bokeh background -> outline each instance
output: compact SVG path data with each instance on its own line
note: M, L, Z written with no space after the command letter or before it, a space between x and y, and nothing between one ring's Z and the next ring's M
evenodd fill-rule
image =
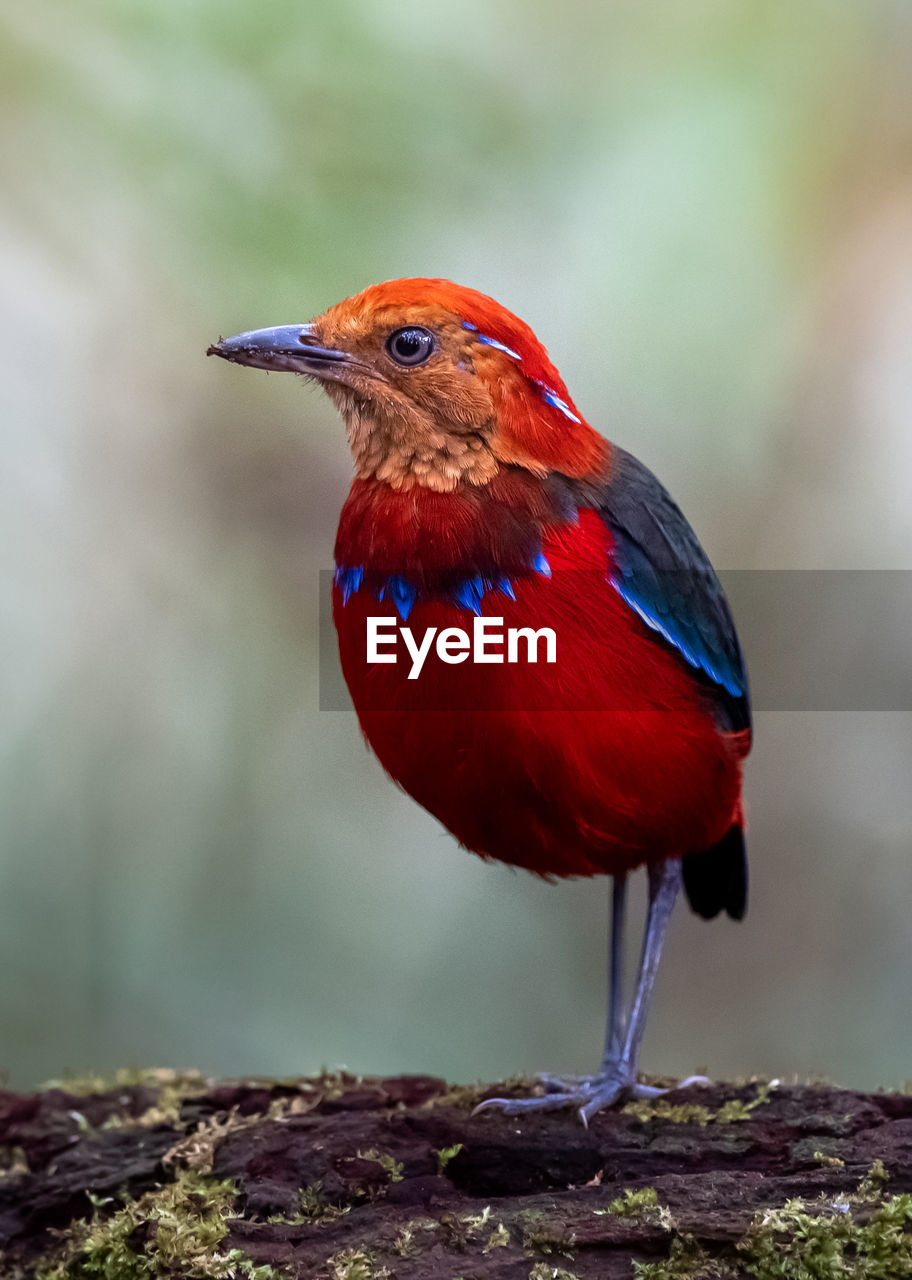
M142 1064L286 1075L342 1064L361 1072L429 1071L465 1081L538 1068L584 1070L598 1058L602 1033L607 883L548 884L471 858L387 779L362 745L353 712L318 709L319 570L327 568L350 465L340 424L317 390L202 358L218 333L306 319L372 281L399 275L441 274L492 293L534 325L591 421L656 469L688 512L718 566L736 570L912 569L912 12L905 0L775 2L536 0L338 0L323 6L212 0L1 0L0 5L0 646L0 1061L17 1087L72 1071ZM912 702L895 681L909 666L909 609L895 611L891 670L877 666L885 626L846 596L833 618L788 628L800 584L779 611L739 606L751 665L787 672L860 656L887 710L799 710L761 704L748 776L754 897L748 922L705 925L680 910L672 929L643 1060L655 1072L826 1074L849 1085L897 1084L912 1075L910 841Z

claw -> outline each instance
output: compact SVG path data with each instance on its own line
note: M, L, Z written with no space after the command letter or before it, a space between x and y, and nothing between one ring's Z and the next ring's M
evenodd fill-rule
M695 1086L704 1087L712 1087L715 1083L710 1077L700 1074L697 1074L687 1077L679 1082L675 1087L677 1089Z
M620 1080L608 1080L602 1088L597 1090L590 1099L580 1108L578 1113L584 1128L589 1128L589 1121L600 1111L625 1099L633 1093L637 1087L636 1082L627 1082Z
M562 1093L551 1093L542 1097L524 1098L492 1098L484 1100L475 1107L471 1113L472 1118L485 1110L497 1108L506 1116L522 1115L527 1113L562 1109L574 1101L573 1097Z

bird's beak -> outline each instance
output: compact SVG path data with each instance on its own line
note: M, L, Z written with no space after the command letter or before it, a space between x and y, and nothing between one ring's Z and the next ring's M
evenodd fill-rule
M216 355L230 362L268 370L284 370L315 377L332 378L339 372L339 366L354 363L349 354L340 350L317 346L312 324L273 327L244 332L228 339L222 339L208 348L207 355Z

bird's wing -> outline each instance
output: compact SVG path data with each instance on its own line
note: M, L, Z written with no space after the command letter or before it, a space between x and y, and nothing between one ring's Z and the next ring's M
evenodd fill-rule
M597 507L613 537L611 583L627 604L692 666L711 690L721 724L731 731L748 730L751 724L748 678L736 631L724 592L708 558L684 515L652 472L629 453L614 446L611 474L597 490Z

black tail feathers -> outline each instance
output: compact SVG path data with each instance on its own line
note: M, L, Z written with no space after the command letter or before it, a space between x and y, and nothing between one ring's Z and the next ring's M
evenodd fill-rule
M744 917L747 904L748 872L743 828L734 824L718 843L706 850L683 856L682 863L684 888L692 910L705 919L712 919L724 909L732 919L740 920Z

